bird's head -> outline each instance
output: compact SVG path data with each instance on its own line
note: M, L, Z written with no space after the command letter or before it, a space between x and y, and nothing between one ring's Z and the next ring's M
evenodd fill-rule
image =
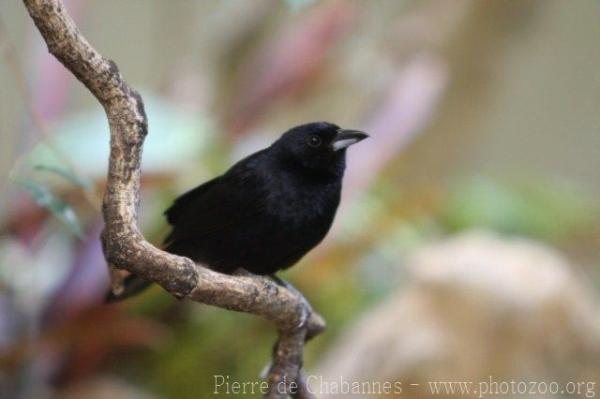
M346 148L368 137L366 133L355 130L343 129L334 124L326 122L315 122L294 127L286 132L272 146L282 159L294 166L302 168L311 173L340 175L344 172Z

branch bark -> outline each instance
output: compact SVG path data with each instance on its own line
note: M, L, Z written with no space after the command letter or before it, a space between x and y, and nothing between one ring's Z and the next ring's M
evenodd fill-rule
M279 285L269 279L253 275L233 276L221 274L185 258L164 252L147 242L137 227L137 211L139 202L140 164L143 143L148 131L146 114L141 96L124 81L116 64L102 56L88 43L68 14L61 0L22 0L52 54L93 94L105 109L110 129L110 154L107 185L102 208L105 226L102 236L104 254L110 265L139 275L160 285L177 298L185 298L226 309L255 314L274 322L279 332L268 376L269 388L265 398L286 398L299 383L301 392L307 392L300 376L305 342L324 330L325 324L322 318L314 312L300 293L293 289Z

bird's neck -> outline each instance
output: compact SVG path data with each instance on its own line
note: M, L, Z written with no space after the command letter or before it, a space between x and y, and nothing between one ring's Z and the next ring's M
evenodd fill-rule
M307 163L289 156L284 155L276 157L274 167L278 169L301 178L311 179L317 183L323 183L339 181L343 178L346 164L345 156L345 152L337 155L334 159L329 159L316 163Z

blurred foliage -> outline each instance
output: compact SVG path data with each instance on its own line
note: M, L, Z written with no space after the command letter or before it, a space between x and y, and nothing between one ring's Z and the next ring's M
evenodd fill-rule
M215 140L214 128L210 119L196 112L189 111L161 98L147 94L142 91L152 133L146 141L144 147L143 168L146 173L168 173L178 170L208 150ZM51 129L50 147L46 141L41 141L25 158L23 165L35 168L43 165L44 170L65 171L64 161L57 157L54 147L60 149L62 153L69 153L69 159L80 175L90 178L103 177L106 173L108 162L109 148L106 142L108 135L108 125L104 111L98 108L93 110L69 116L54 125Z
M48 188L37 182L30 180L16 179L15 177L14 182L29 192L38 205L48 210L61 222L67 227L70 232L78 237L82 237L83 233L81 225L77 216L71 206L54 195Z
M150 132L144 144L140 227L151 241L160 244L168 229L161 213L177 195L222 171L236 160L269 143L285 128L308 120L329 119L345 126L368 129L372 139L350 152L344 199L333 229L325 241L295 268L283 273L327 319L328 331L306 347L306 366L311 369L350 323L408 281L404 267L414 249L462 230L480 228L543 240L566 251L600 282L599 261L600 216L596 158L590 156L597 143L596 91L589 78L597 73L596 19L582 3L536 2L383 2L290 0L271 2L147 2L70 2L67 6L95 45L118 63L136 89L142 81ZM108 279L98 237L102 227L100 215L84 199L103 189L108 157L108 125L103 111L69 74L47 55L20 3L7 3L8 24L32 80L16 84L31 89L24 104L13 100L19 96L7 90L0 108L2 135L0 167L11 171L20 189L0 203L0 383L16 381L15 393L30 387L61 396L69 387L104 374L114 374L167 398L201 398L211 396L214 374L228 374L232 380L256 380L268 360L275 333L271 325L257 318L187 302L178 302L156 287L129 302L109 307L101 305ZM35 109L47 123L47 137L40 137L34 118L27 109ZM588 52L581 52L582 38L588 38ZM564 130L575 137L565 146ZM21 18L28 30L12 25ZM55 151L68 154L68 165ZM519 178L508 177L508 166ZM56 219L67 229L56 229Z
M303 8L308 6L316 1L317 0L285 0L289 6L293 11L298 11Z
M580 188L565 182L554 184L538 179L512 184L502 183L483 178L476 178L459 183L453 188L442 212L442 221L452 232L474 227L487 228L505 233L534 237L556 243L571 236L577 231L592 227L590 216L598 213L598 204L591 194Z
M51 173L59 176L63 178L67 181L71 183L75 186L83 189L88 190L91 188L91 183L87 180L75 174L71 171L64 168L59 167L55 166L49 166L41 164L37 164L32 168L37 171L42 171Z

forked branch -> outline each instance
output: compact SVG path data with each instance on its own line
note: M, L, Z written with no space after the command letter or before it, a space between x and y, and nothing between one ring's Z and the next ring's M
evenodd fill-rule
M289 390L305 381L300 376L305 341L324 331L324 321L318 314L314 313L304 298L297 291L283 287L266 278L251 275L231 276L215 272L186 258L167 253L151 245L140 232L137 225L137 213L139 197L141 149L148 130L142 97L124 81L115 63L99 54L86 40L68 14L61 0L24 0L24 4L52 54L85 85L105 109L110 127L110 156L106 191L103 200L103 215L105 223L102 239L105 256L110 265L139 275L160 285L174 296L224 308L258 315L274 322L279 332L268 377L269 389L265 396L269 398L284 398L294 393ZM306 387L301 387L299 396L307 397Z

